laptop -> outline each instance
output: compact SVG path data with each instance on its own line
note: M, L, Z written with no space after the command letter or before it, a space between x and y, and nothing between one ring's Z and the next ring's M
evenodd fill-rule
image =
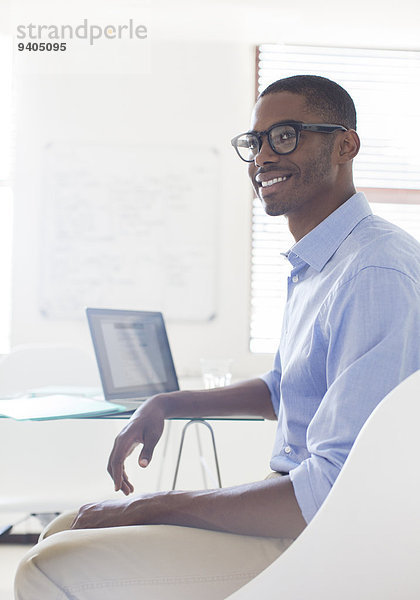
M91 308L87 308L86 313L102 385L105 400L122 405L129 411L133 411L143 402L155 394L180 390L162 313L158 312Z

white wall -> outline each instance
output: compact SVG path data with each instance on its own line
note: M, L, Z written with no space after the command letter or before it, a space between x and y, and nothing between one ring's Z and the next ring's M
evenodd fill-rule
M42 154L46 143L68 141L125 144L151 141L164 137L167 130L182 131L185 143L197 144L197 136L219 150L221 158L221 172L216 174L221 194L219 222L219 279L217 293L217 318L209 323L169 323L169 333L178 370L182 373L198 370L198 357L219 355L223 345L223 354L233 357L244 372L247 350L247 339L250 194L245 167L236 159L229 143L230 138L239 130L247 127L252 100L253 80L253 49L245 44L156 42L152 50L152 75L124 76L36 76L23 78L17 83L18 117L16 175L14 270L12 344L39 341L70 341L81 345L88 344L86 323L48 321L39 313L39 273L40 221L45 217L42 213ZM166 154L162 146L162 173L164 178L165 161L176 162L177 158Z

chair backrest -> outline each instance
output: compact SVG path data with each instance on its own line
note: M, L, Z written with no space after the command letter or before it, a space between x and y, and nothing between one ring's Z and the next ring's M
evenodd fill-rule
M9 393L23 392L31 388L59 385L66 386L95 386L100 388L100 380L93 352L91 354L80 348L65 344L28 344L15 347L11 352L0 360L0 395L5 395Z
M76 507L90 498L106 497L111 488L104 464L115 436L115 423L93 420L23 421L0 418L1 447L0 452L0 473L3 483L0 487L0 512L41 511L50 512ZM100 388L100 379L93 353L68 344L30 344L16 347L0 361L0 396L24 392L30 388L79 386Z
M371 415L360 432L345 464L330 493L320 510L305 530L283 555L252 581L229 597L233 600L254 600L259 597L265 600L284 598L288 600L418 600L420 595L420 470L418 466L420 409L420 371L417 371L388 394Z

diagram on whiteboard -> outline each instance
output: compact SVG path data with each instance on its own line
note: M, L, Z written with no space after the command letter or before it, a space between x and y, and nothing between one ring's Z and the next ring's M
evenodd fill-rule
M46 147L41 237L40 309L45 318L62 320L83 319L86 306L152 310L162 310L168 319L210 320L216 312L216 288L218 233L217 222L219 207L218 174L218 154L212 149L188 147L165 147L108 146L92 144L54 144Z

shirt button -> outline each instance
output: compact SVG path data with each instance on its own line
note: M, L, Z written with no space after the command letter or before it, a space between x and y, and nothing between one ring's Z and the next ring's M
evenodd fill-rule
M284 449L284 451L286 454L290 454L292 450L290 446L286 446Z
M295 283L296 283L300 280L299 279L298 275L294 275L292 278L292 282Z

